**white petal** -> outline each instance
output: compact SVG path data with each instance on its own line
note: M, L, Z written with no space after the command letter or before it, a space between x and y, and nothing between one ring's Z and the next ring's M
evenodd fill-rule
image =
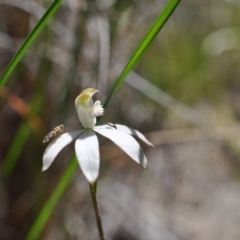
M137 137L147 144L149 146L154 147L154 145L140 132L136 130L131 128L124 125L118 124L113 124L116 126L117 130L120 130L127 133ZM98 128L102 129L100 128L110 129L114 129L114 128L108 125L103 125L99 126L95 126L94 129Z
M145 155L144 154L142 149L138 143L132 136L125 132L117 129L108 129L94 128L94 132L95 131L111 140L117 145L124 151L134 160L138 163L142 165L143 165L143 167L147 168L147 159Z
M96 135L93 131L89 130L86 130L83 134L79 136L75 143L75 149L77 158L80 166L85 176L90 183L94 183L96 180L99 174L100 159L99 152L99 147L98 140Z
M58 154L64 147L70 143L81 134L81 133L86 130L82 130L78 131L75 131L62 134L58 137L52 140L49 144L44 153L43 158L43 164L42 171L43 171L47 170L54 160Z

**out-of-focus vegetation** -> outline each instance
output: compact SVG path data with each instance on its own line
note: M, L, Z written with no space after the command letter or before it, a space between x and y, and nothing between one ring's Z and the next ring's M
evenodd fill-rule
M240 130L239 126L240 110L240 5L238 0L184 0L178 7L163 29L119 90L111 100L100 123L112 122L125 124L141 131L156 145L155 149L145 149L149 160L149 169L145 171L131 160L111 143L101 138L101 167L98 191L103 223L107 239L124 240L194 239L205 240L238 240L240 236L240 182ZM47 172L41 173L42 157L45 147L41 140L52 128L64 123L66 131L79 129L80 125L74 106L74 100L81 90L89 86L99 88L98 98L103 101L124 66L144 35L167 2L162 0L141 1L111 0L85 1L65 0L50 23L46 26L18 66L5 87L0 90L0 149L1 171L0 194L0 239L25 239L26 235L59 182L73 154L73 146L65 149ZM78 169L69 186L56 207L39 239L82 239L97 239L97 232L88 189L88 184ZM47 1L11 0L0 0L0 71L3 72L12 57L51 2Z

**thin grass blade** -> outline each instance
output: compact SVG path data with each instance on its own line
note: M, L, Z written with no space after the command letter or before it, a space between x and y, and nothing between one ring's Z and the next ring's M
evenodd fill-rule
M10 62L7 67L0 80L0 88L5 85L5 84L14 70L17 65L24 55L32 43L41 31L47 22L55 12L61 4L62 0L55 0L45 13L31 32L21 47Z
M54 208L64 192L68 185L77 167L78 163L76 157L74 157L71 161L63 176L61 178L60 182L51 196L44 206L39 215L37 219L30 230L26 238L26 240L40 239L39 238L40 234L50 216L53 211Z
M15 168L18 159L27 141L29 136L31 133L31 125L27 118L23 119L10 146L3 163L3 168L2 166L3 171L3 175L5 179L5 180L9 179ZM35 113L37 113L40 111L42 104L41 97L37 96L35 96L31 104L30 105L30 109L35 109Z
M125 67L109 93L104 104L104 108L108 105L109 101L113 95L119 88L122 84L125 78L139 60L148 47L152 42L172 14L177 6L179 4L180 0L170 0L164 9L157 18L143 39L135 51Z
M31 131L30 127L29 126L25 120L23 120L20 126L12 143L5 158L3 166L3 175L5 179L8 179L11 175L14 169L17 162L17 160L28 138Z

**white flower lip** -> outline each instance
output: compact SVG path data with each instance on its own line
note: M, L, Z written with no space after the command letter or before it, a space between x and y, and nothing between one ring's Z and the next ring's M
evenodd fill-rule
M75 150L78 162L82 171L89 183L93 184L97 180L99 173L100 161L98 140L95 132L111 140L136 162L140 164L145 168L147 168L148 162L143 150L133 136L137 137L147 144L149 146L153 147L153 145L143 134L136 130L120 124L116 124L112 127L108 125L96 126L96 117L103 115L104 111L100 101L96 101L93 105L92 95L98 91L98 90L92 88L88 88L81 93L75 100L75 104L79 119L85 129L82 130L65 133L52 140L46 149L43 156L43 163L42 172L48 169L60 151L67 145L76 139L75 144Z
M102 106L100 101L99 100L95 102L93 106L93 107L90 112L90 115L93 119L93 117L97 117L102 116L104 112L104 108Z

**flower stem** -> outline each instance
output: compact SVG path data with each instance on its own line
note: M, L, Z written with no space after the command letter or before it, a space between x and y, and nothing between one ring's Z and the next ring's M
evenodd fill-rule
M99 210L97 199L96 193L97 191L97 182L96 182L92 184L91 183L89 184L90 188L91 196L94 210L97 224L100 240L105 240L104 234L103 231L101 219L100 215Z

